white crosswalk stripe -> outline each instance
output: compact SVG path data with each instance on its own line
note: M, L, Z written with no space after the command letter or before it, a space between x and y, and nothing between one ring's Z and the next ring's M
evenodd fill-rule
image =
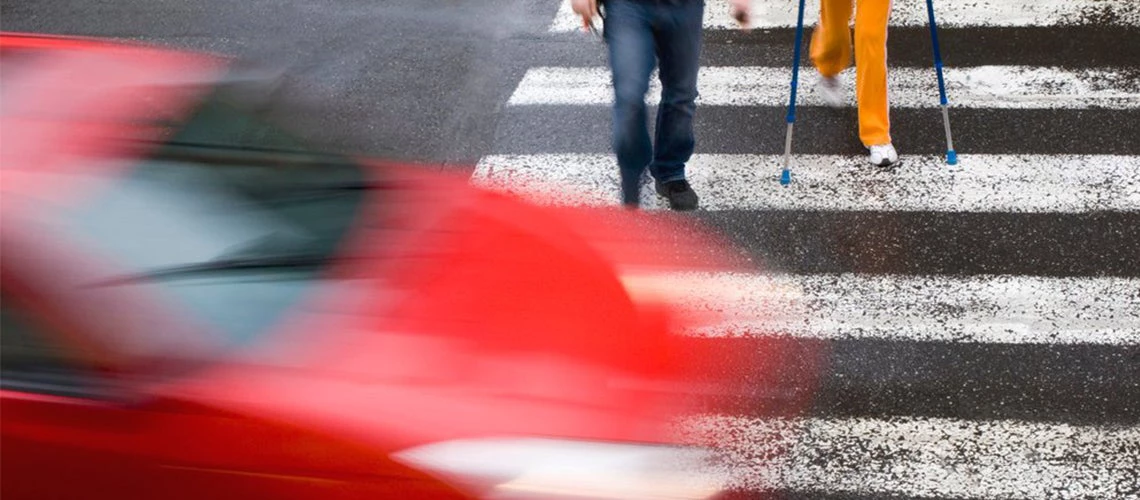
M935 0L939 25L946 27L1007 27L1109 24L1128 26L1140 26L1140 5L1132 0L997 0L986 2L963 0ZM763 29L795 27L798 2L753 0L753 27ZM891 26L925 26L927 22L926 3L922 0L895 0L892 7ZM704 25L706 29L721 30L737 28L737 22L731 18L727 0L707 0ZM555 19L550 26L551 32L571 32L582 28L581 20L573 14L569 0L563 0ZM807 0L805 24L813 25L819 11L819 0Z
M855 339L872 338L903 341L1026 344L1092 344L1140 346L1140 279L1080 277L984 276L969 277L869 275L765 275L722 273L684 273L663 275L630 275L625 278L627 288L634 292L674 294L673 299L686 307L700 323L692 335L716 337L785 336L830 339Z
M896 170L869 169L862 157L798 155L795 161L796 182L785 188L775 183L782 156L735 155L694 155L685 172L697 193L701 193L705 210L739 209L790 210L983 212L1068 213L1101 210L1140 211L1140 156L1087 155L960 155L959 165L949 167L941 157L909 155ZM505 155L484 157L473 174L473 182L527 196L539 203L561 205L611 205L617 203L618 167L612 155Z
M1051 499L1138 498L1136 473L1140 468L1140 426L1081 426L1046 423L919 418L873 419L763 419L715 415L694 418L683 423L682 433L695 442L719 441L728 456L722 471L734 486L755 490L783 489L829 493L899 495L918 497Z
M710 414L687 419L680 428L688 438L719 443L728 454L723 470L735 488L871 498L1140 498L1140 426L1080 408L1084 390L1130 388L1128 380L1103 384L1101 372L1075 364L1104 359L1126 379L1140 341L1140 278L1124 276L980 274L863 274L857 272L627 274L622 278L630 292L675 298L699 323L687 333L699 343L767 346L769 342L858 346L856 356L888 352L937 367L942 353L962 364L933 370L953 382L894 365L892 373L875 378L889 359L848 359L837 376L876 381L859 398L892 388L923 403L900 403L906 415L870 407L839 415L813 413L795 418L764 417L745 407L742 414ZM795 154L791 186L777 184L783 156L742 150L736 141L706 153L698 136L697 153L686 166L687 178L701 197L701 208L716 220L737 222L753 215L800 213L870 218L885 214L930 214L941 217L1131 217L1140 212L1140 156L1130 149L1124 154L1063 154L990 148L983 154L963 150L958 166L949 166L940 155L901 152L903 162L889 170L870 167L864 157L845 154ZM1105 110L1140 111L1140 79L1135 67L987 65L959 61L944 70L951 107L980 116L1027 117L1031 131L1057 126L1043 121ZM536 146L545 136L539 131L534 140L517 142L479 160L471 179L475 184L552 205L612 206L618 203L618 169L614 155L566 141L550 152ZM1129 0L935 0L942 29L1015 31L1022 28L1140 28L1140 3ZM530 67L509 95L507 109L557 122L570 114L598 116L614 102L610 71L595 60L584 65ZM747 66L704 66L699 74L698 110L716 106L717 116L770 116L787 105L791 69L785 61L749 61ZM1003 403L1046 405L1053 399L1070 414L1042 412L1027 420L1008 419L1001 409L942 408L926 414L927 392L949 382L957 385L946 392L966 400L979 390L988 398L1019 390ZM934 68L890 66L890 108L902 110L939 106ZM728 50L718 61L732 61L753 38L730 18L727 0L706 0L705 31L719 31L704 50ZM797 2L754 1L754 27L762 30L794 28ZM924 28L928 20L925 0L894 0L890 26ZM550 38L565 42L582 24L563 0L547 32ZM798 106L823 105L813 86L817 75L809 64L801 70ZM1018 369L1051 374L1056 363L1057 378L1079 373L1063 384L1023 381ZM666 208L647 185L642 200L649 211ZM853 68L843 74L849 108L854 106ZM807 0L807 25L816 25L820 0ZM645 101L655 105L661 88L654 74ZM931 113L931 133L942 134L937 113ZM961 144L969 144L970 131L954 130ZM708 129L732 135L732 122ZM1102 134L1133 134L1128 130L1106 129ZM976 355L995 365L975 364ZM797 130L796 144L809 139ZM783 130L782 119L770 125Z
M1121 109L1140 108L1140 82L1122 69L1087 69L1075 70L1026 66L983 66L947 69L944 73L948 93L953 96L953 107L1004 109L1072 109L1102 107ZM765 67L707 67L700 70L698 106L782 106L787 104L791 68ZM614 96L608 68L576 68L538 67L529 70L509 100L508 105L611 105ZM936 74L932 68L896 68L889 75L890 104L894 108L938 107L939 103ZM806 78L797 98L799 105L810 106L823 104L810 78ZM854 106L854 67L840 74L846 89L848 106ZM659 80L654 75L646 101L655 104L661 92Z

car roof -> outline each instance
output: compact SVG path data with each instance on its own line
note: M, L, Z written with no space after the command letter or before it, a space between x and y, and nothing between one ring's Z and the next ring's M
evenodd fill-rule
M156 124L185 116L202 93L207 92L227 66L228 60L217 56L167 49L134 43L85 38L7 33L0 33L0 57L5 67L0 80L0 128L4 131L3 146L0 150L0 170L4 177L1 189L5 192L63 188L50 182L44 187L43 174L61 174L106 164L87 160L115 154L116 139L131 138L142 139L162 131Z

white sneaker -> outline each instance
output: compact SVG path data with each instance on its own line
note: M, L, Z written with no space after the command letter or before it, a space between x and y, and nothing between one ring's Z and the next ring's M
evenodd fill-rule
M875 145L870 147L869 162L878 166L888 166L898 161L898 155L895 149L891 143L880 145Z
M817 88L823 102L827 105L833 107L842 107L845 103L845 97L842 84L838 76L832 77L825 77L821 76Z

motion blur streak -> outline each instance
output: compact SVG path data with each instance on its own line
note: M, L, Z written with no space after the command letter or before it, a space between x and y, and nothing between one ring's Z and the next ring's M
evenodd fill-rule
M507 498L524 492L550 498L709 498L722 484L695 465L674 468L678 456L693 465L716 456L703 449L677 448L670 423L694 411L712 412L768 390L771 407L790 417L808 406L821 355L787 343L748 352L682 335L715 314L677 307L702 289L657 284L652 277L688 272L743 273L758 271L718 237L689 218L611 210L546 207L469 185L466 179L430 168L320 151L265 118L276 104L261 91L272 86L227 58L98 40L4 34L0 39L4 69L0 90L2 242L2 472L3 499L76 497L353 499ZM796 391L780 392L788 376L796 379Z

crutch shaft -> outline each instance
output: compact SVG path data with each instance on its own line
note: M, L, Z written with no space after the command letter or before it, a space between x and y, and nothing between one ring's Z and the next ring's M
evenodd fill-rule
M803 34L803 20L806 0L799 0L796 30L794 44L793 66L788 111L786 119L788 125L786 134L784 164L780 179L781 185L788 185L790 181L791 149L795 117L799 67L800 63Z
M794 123L790 122L787 124L785 145L784 164L784 169L786 170L790 168L791 158L791 151L793 132Z
M933 50L934 64L936 70L939 93L940 103L946 137L947 149L947 163L954 166L957 162L957 156L953 143L948 109L949 105L945 84L943 69L943 64L938 37L937 28L934 11L933 0L927 0L928 18Z
M944 103L941 107L942 113L947 145L947 149L952 152L954 149L951 130L949 118L948 106Z

